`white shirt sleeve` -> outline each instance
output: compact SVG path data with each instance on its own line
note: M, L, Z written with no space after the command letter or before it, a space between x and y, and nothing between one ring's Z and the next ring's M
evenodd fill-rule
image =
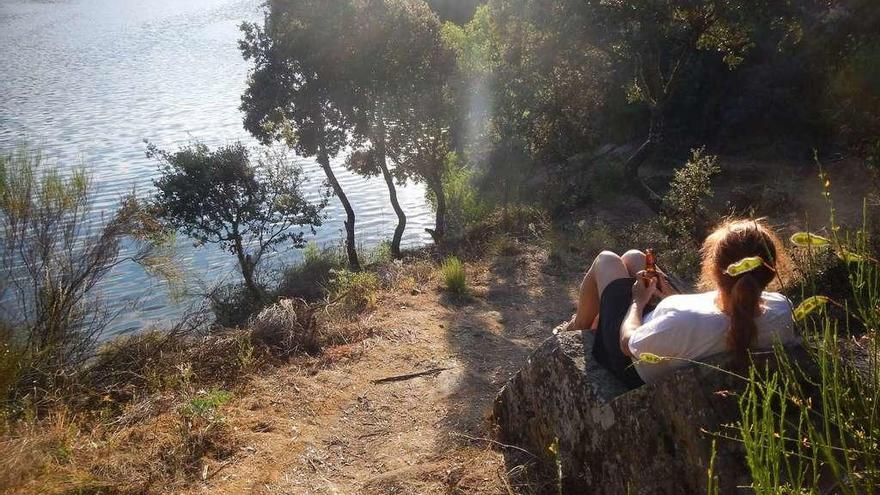
M643 353L650 353L661 357L678 356L682 355L687 343L685 338L676 338L677 330L683 330L681 318L674 318L677 312L673 310L668 310L655 315L651 320L637 328L629 340L629 349L636 360Z

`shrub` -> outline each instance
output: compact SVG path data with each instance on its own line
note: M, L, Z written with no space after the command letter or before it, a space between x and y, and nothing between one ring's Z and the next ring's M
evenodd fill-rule
M225 404L231 399L232 395L230 392L223 390L214 388L209 391L197 394L182 405L180 409L181 415L191 420L196 419L202 419L210 422L219 420L221 417L217 411L219 407Z
M698 278L701 258L699 252L706 229L716 223L717 218L709 212L707 201L713 194L711 179L720 170L717 164L717 157L705 154L704 149L697 149L692 151L692 158L684 165L676 171L664 200L664 210L658 219L632 225L624 229L623 235L624 245L640 248L653 248L658 256L658 265L664 270L688 282L693 282Z
M880 265L876 235L866 225L854 232L847 232L836 224L829 182L825 173L819 173L831 214L828 238L804 233L793 236L801 278L790 293L803 301L793 310L795 330L802 338L810 363L796 365L779 346L775 352L779 364L774 371L753 365L744 379L746 387L739 400L740 421L730 427L735 439L741 441L752 479L752 489L758 494L834 492L852 494L873 493L880 484L880 425L877 421L877 406L880 401L880 343L877 331L880 326ZM858 338L838 335L842 329L859 334Z
M285 268L277 292L277 296L289 298L301 298L307 301L316 301L323 298L327 287L332 277L332 271L344 268L345 260L341 251L335 248L330 248L322 250L314 243L309 243L303 251L303 259L300 263Z
M623 163L611 156L605 156L597 161L597 162L590 171L588 179L590 198L594 201L606 201L620 195L620 193L628 189L628 184L624 172Z
M32 400L53 392L58 379L69 376L94 353L96 343L113 317L95 289L115 265L128 260L150 266L148 273L161 272L168 263L158 263L157 258L168 254L163 248L169 239L153 219L148 217L133 194L124 197L115 212L105 217L93 211L93 190L91 179L84 169L76 169L66 176L53 166L48 166L40 153L23 148L14 153L0 153L0 299L8 310L3 312L12 320L0 325L6 327L5 343L15 349L17 376L15 380ZM121 253L123 240L130 242L124 257ZM11 393L15 396L17 384L12 384Z
M179 421L180 444L178 448L166 453L163 460L172 468L190 474L197 473L205 457L210 454L226 455L230 451L229 440L231 434L223 416L220 412L220 408L231 400L233 394L221 389L213 388L207 391L202 390L195 393L184 391L184 403L178 408Z
M503 207L499 207L487 214L481 220L470 225L461 241L460 248L467 252L484 253L487 246L495 242L505 243L510 241L527 242L533 242L544 235L549 229L549 223L546 213L540 208L528 205L510 204Z
M314 308L304 301L295 299L284 299L264 309L251 323L251 341L256 345L265 347L277 354L286 355L296 352L306 352L310 353L318 351L321 347L320 336L318 331L319 327Z
M446 259L441 266L441 272L445 284L446 290L453 294L461 296L466 294L468 290L467 279L463 264L458 258L453 256Z
M594 257L603 250L615 246L617 241L609 225L599 219L594 219L591 221L579 221L576 227L577 229L576 239L578 249L587 253L587 259Z
M841 136L849 145L861 151L871 152L865 149L875 142L880 134L880 68L880 40L873 40L866 43L852 43L853 49L836 62L836 73L832 74L827 89L827 116L832 123L836 125Z
M436 271L436 264L426 256L411 256L405 260L394 260L379 265L376 269L376 273L379 278L381 285L384 289L388 289L397 290L404 289L408 291L419 290L430 281Z
M375 273L367 272L353 272L346 269L332 270L333 277L330 281L329 288L329 296L332 306L340 309L345 316L353 317L362 312L373 309L375 305L378 290L380 286L379 278Z
M374 265L373 266L389 262L392 258L391 243L387 241L383 241L370 249L365 251L366 266Z
M521 252L521 246L517 239L513 237L505 235L498 235L489 244L487 251L495 256L515 256Z
M873 184L871 195L871 199L875 205L880 204L880 138L876 138L870 146L869 149L866 161Z
M453 243L457 242L465 233L468 227L483 219L490 209L473 183L474 174L472 170L463 164L456 153L450 153L447 158L442 181L442 187L446 200L445 231L446 240ZM427 194L428 201L436 211L437 205L436 197L429 187Z
M709 213L706 201L713 196L712 178L720 172L716 156L706 154L704 148L692 150L692 156L689 161L675 171L669 190L664 198L664 211L661 217L661 224L670 235L683 239L698 239L706 229L716 222Z
M228 328L232 328L244 326L250 318L264 307L267 301L263 296L258 296L244 285L240 283L220 286L208 295L211 309L215 317L216 324Z
M877 467L880 456L880 425L876 420L877 405L880 400L880 365L877 358L880 348L876 329L880 327L880 264L863 236L853 244L845 241L832 228L832 244L820 250L836 255L847 254L845 289L837 288L835 295L822 291L806 292L800 297L817 295L827 298L809 313L801 305L795 313L796 323L811 359L809 374L789 360L784 350L777 349L777 357L783 364L774 372L752 368L747 378L747 386L740 400L741 420L736 431L744 447L756 494L813 493L821 487L838 487L840 493L872 493L880 483L880 472ZM851 331L859 327L867 332L861 339L841 338L839 330ZM832 307L846 308L842 313L829 311ZM801 271L811 272L810 266Z
M22 357L20 351L20 346L13 341L13 333L11 329L4 328L0 321L0 401L6 399L18 381L18 368ZM2 412L0 412L0 423L2 423Z

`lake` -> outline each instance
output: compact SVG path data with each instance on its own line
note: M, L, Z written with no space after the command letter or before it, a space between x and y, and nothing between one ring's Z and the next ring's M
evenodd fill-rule
M213 146L240 140L258 146L243 129L239 105L249 67L237 49L240 22L262 20L261 1L199 0L42 0L38 1L0 0L0 149L10 150L25 142L41 150L63 169L85 164L94 177L97 212L111 211L121 195L133 187L142 195L150 195L157 164L145 157L144 138L169 151L196 139ZM154 323L170 324L189 302L170 300L162 284L147 277L137 265L125 264L112 272L100 289L102 296L120 313L108 333L117 334L138 330ZM382 179L365 179L344 170L341 156L334 161L334 168L357 213L358 242L363 248L372 246L392 236L396 220ZM234 257L212 245L196 248L184 237L178 241L179 258L190 279L203 285L237 280ZM403 245L416 246L430 241L423 228L433 226L433 216L425 202L424 188L418 184L398 188L399 198L409 218ZM335 197L325 211L328 217L313 240L321 246L337 243L343 238L343 210ZM311 178L308 191L315 196L322 189L323 173L313 160L294 157ZM288 250L267 261L274 266L296 261L300 251Z

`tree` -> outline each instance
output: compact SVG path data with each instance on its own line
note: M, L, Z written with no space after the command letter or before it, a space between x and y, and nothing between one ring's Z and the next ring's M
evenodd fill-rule
M196 143L171 154L148 144L147 156L159 160L161 176L154 181L156 188L155 205L157 214L175 229L184 233L202 245L212 243L236 256L248 293L256 300L262 300L265 295L256 278L256 269L264 254L274 250L282 243L289 242L297 248L305 245L305 233L293 228L308 226L311 232L322 223L320 213L326 201L313 204L304 198L301 189L303 178L301 168L285 164L279 157L262 159L255 165L251 164L247 148L239 142L210 151L206 145Z
M453 151L450 128L452 107L443 84L442 72L438 71L433 86L424 86L424 91L419 98L410 105L401 107L407 110L398 112L396 126L389 134L388 145L389 154L397 165L394 171L398 181L411 180L424 183L435 197L435 228L428 231L438 246L442 249L445 243L447 230L446 226L447 204L443 184L449 158Z
M593 45L583 31L584 16L572 1L519 0L508 2L493 2L479 9L471 24L462 29L458 45L465 71L488 80L492 105L492 138L509 155L519 152L538 162L558 162L595 144L603 123L601 117L604 92L610 83L608 76L608 57ZM480 46L480 50L466 49L470 43Z
M661 198L639 177L640 168L652 155L664 138L665 119L671 104L701 51L714 52L720 55L726 65L732 69L740 64L754 44L754 31L772 24L785 25L776 9L786 9L785 3L768 0L745 0L739 1L717 0L690 0L675 2L656 0L633 2L621 0L590 0L585 3L584 29L593 44L608 54L617 70L627 74L631 78L627 88L627 98L630 102L644 104L650 113L646 140L626 162L624 168L633 188L649 205L659 210L662 206Z
M349 98L352 92L344 73L345 64L355 47L348 44L352 38L345 35L354 28L356 11L351 1L301 0L271 0L262 25L244 23L241 27L245 38L239 42L244 59L255 62L242 101L241 109L245 114L244 127L263 144L281 140L303 157L314 156L322 168L333 191L345 209L346 249L352 270L360 270L355 238L355 213L329 163L348 143L349 134L353 125L349 119L351 102Z
M351 119L357 123L353 132L362 149L350 156L347 162L348 168L362 175L372 176L381 174L388 188L391 204L399 220L390 245L392 256L400 257L400 245L406 224L406 216L398 201L394 178L408 173L393 173L388 166L388 146L389 134L408 133L400 121L407 118L417 101L439 71L445 70L436 64L442 48L439 20L422 0L361 0L356 3L358 10L358 25L350 34L353 38L351 46L356 47L350 59L345 62L356 104Z

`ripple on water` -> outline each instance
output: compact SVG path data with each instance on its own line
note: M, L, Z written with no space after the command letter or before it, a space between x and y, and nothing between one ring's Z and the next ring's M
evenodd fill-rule
M145 158L143 138L170 150L197 138L212 146L239 140L257 146L242 128L238 107L249 67L237 51L238 25L243 21L259 21L261 0L145 0L140 2L112 0L75 0L48 3L19 0L2 0L0 10L0 72L0 148L9 149L26 140L68 169L84 163L94 176L96 213L111 213L121 195L134 187L142 195L150 195L156 164ZM171 322L191 301L172 301L158 282L148 279L137 266L127 262L111 272L100 288L101 295L119 314L109 333L114 334L133 332L153 324ZM332 164L358 215L358 242L368 247L391 236L396 222L382 179L365 179L343 169L340 157ZM205 284L235 279L234 259L214 246L194 249L190 240L177 240L182 265L192 278ZM400 200L409 217L403 245L414 246L429 242L423 229L433 224L421 185L408 185L398 190ZM342 237L344 213L335 197L326 210L328 218L313 238L320 246L335 243ZM307 191L316 197L322 188L323 173L312 159L294 158L312 178ZM289 251L271 257L272 264L296 261L299 252Z

